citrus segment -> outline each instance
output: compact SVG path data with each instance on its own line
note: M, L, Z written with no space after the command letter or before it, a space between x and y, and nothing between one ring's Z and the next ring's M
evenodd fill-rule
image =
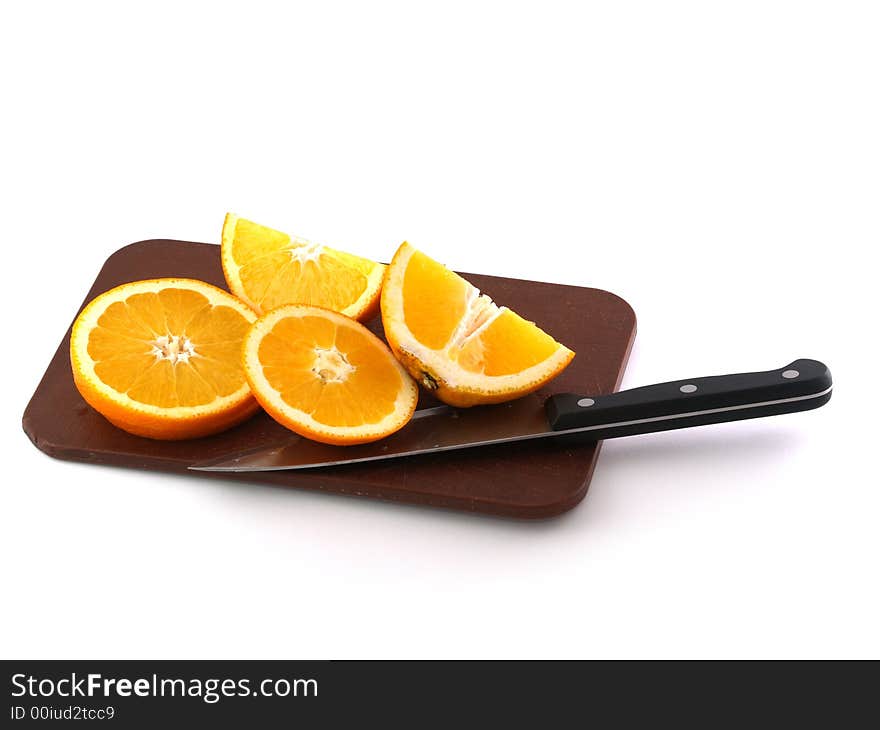
M463 279L444 267L438 267L436 263L420 252L414 250L403 277L403 296L404 316L410 330L419 342L432 349L440 349L448 343L465 314L469 284Z
M284 304L299 303L324 307L363 321L376 313L382 280L385 267L378 263L277 231L228 213L223 226L221 251L224 273L231 291L259 313L264 313Z
M275 420L304 437L331 444L353 444L373 441L395 432L410 420L418 398L417 387L381 340L356 321L332 311L308 305L286 305L260 317L246 336L244 346L244 370L256 398Z
M72 328L70 352L74 383L85 400L115 425L133 434L160 439L182 439L208 435L233 426L259 410L252 396L240 364L241 343L256 315L233 296L204 282L187 279L156 279L125 284L96 297L81 312Z
M392 350L414 378L446 403L460 407L510 400L534 391L560 373L574 357L574 353L535 325L505 307L500 307L464 279L404 242L398 250L386 272L381 297L382 318L387 340Z
M491 376L499 376L516 374L535 366L554 356L560 345L550 336L530 322L508 309L501 309L496 317L476 336L468 338L463 342L458 355L458 362L466 370Z

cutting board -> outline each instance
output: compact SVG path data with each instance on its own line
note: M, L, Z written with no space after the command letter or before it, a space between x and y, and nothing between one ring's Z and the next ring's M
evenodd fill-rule
M196 478L214 478L241 482L244 489L262 483L520 518L542 518L557 515L577 505L586 494L601 444L551 439L411 457L403 459L301 471L224 474L187 471L190 464L261 445L278 445L292 436L262 412L236 428L211 437L189 441L163 442L133 436L117 429L84 402L74 385L69 368L69 328L23 415L23 429L38 448L52 457L75 461L186 474ZM619 297L603 290L465 273L464 277L499 302L538 324L577 353L569 368L537 394L541 398L560 392L608 393L618 389L635 334L636 322L632 308ZM135 280L160 277L192 277L225 288L218 245L162 239L137 242L121 248L108 258L82 305L115 286ZM419 408L438 405L424 390L420 395ZM367 326L381 337L382 325L378 318Z

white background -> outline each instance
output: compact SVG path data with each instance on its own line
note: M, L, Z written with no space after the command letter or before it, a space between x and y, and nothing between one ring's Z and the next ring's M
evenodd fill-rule
M459 3L148 3L6 3L0 13L3 324L0 654L7 658L616 657L879 657L878 553L876 248L880 239L880 26L875 2L484 3ZM825 360L836 377L835 397L826 408L799 415L607 442L586 501L559 520L530 524L339 497L65 463L40 454L21 432L20 415L105 257L125 243L157 236L216 242L226 210L385 261L405 238L459 269L610 289L634 305L640 326L624 387L698 375L775 368L801 356Z

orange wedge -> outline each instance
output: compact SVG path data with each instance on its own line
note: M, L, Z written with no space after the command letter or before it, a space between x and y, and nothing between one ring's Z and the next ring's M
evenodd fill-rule
M532 392L560 373L574 357L574 353L535 325L505 307L499 307L464 279L405 242L400 246L387 270L381 296L382 317L386 338L394 353L414 378L443 402L459 407L507 401Z
M83 309L72 327L70 355L75 385L85 400L117 427L140 436L171 440L204 436L227 429L254 414L260 408L252 396L241 367L241 343L256 315L231 294L203 282L189 279L155 279L124 284L96 297Z
M230 290L260 314L285 304L298 303L324 307L364 322L376 314L385 266L374 262L262 226L229 213L224 221L221 250L223 270Z
M276 309L258 319L246 336L243 353L244 370L256 399L276 421L302 436L321 442L343 445L371 442L395 432L408 422L414 411L418 396L417 387L383 342L358 322L332 311L308 305L288 305Z

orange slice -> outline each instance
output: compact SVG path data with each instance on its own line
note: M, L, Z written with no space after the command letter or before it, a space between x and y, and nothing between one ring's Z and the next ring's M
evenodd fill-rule
M282 305L296 303L315 305L336 311L363 322L376 314L385 266L374 262L262 226L229 213L224 221L221 250L223 270L230 290L260 314Z
M260 317L246 336L243 353L245 374L258 401L276 421L302 436L321 442L343 445L371 442L395 432L409 421L417 404L418 388L381 340L356 321L329 310L307 305L286 305Z
M400 246L387 270L381 296L381 309L386 338L394 353L415 379L445 403L459 407L507 401L534 391L560 373L574 357L574 353L535 325L505 307L499 307L464 279L405 242Z
M241 367L241 343L256 315L231 294L203 282L189 279L155 279L124 284L96 297L81 311L72 328L70 354L75 385L85 400L116 426L131 433L157 439L180 439L204 436L226 429L253 415L260 407L252 396Z

